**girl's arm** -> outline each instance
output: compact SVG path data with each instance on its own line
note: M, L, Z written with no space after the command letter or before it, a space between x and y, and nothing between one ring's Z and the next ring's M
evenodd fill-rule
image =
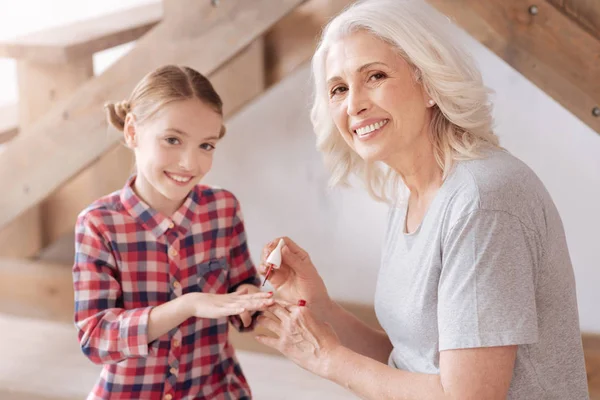
M242 313L246 310L256 310L263 309L272 303L269 293L246 294L234 293L228 294L190 293L161 305L127 309L122 307L122 293L114 258L101 233L102 221L89 213L79 217L76 229L76 253L73 274L75 298L75 322L82 351L93 362L99 364L115 363L130 357L146 357L149 352L149 344L190 317L207 318L218 318Z

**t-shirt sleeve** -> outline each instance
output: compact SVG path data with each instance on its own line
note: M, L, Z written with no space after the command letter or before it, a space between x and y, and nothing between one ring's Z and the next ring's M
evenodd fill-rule
M477 210L459 219L452 227L442 243L442 268L438 289L438 314L439 350L525 344L538 342L538 331L535 292L534 268L536 263L535 235L530 229L523 225L517 217L501 211Z

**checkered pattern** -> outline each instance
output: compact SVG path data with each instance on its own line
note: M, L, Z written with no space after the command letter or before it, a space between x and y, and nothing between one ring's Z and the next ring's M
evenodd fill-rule
M73 274L75 294L75 321L82 350L91 361L104 365L100 377L88 399L199 399L228 400L251 399L250 391L228 339L228 322L242 330L240 317L213 319L191 318L153 342L148 344L148 317L152 308L189 292L229 293L242 283L259 285L260 281L249 255L240 208L236 198L227 191L199 185L192 191L179 210L170 219L150 208L132 190L133 177L123 189L97 201L80 214L76 228L76 252Z

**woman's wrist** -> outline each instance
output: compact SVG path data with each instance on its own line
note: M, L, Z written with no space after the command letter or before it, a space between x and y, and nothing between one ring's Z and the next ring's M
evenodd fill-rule
M326 353L323 358L320 368L320 370L316 372L322 377L340 384L342 384L339 380L340 372L343 370L344 366L348 361L348 355L351 350L341 345L339 345Z

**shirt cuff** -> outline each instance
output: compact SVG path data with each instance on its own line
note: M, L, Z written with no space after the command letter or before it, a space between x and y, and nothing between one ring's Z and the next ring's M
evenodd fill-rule
M149 314L153 308L151 305L150 307L140 308L125 311L122 315L119 333L119 338L123 352L126 357L144 357L149 354L148 329Z

